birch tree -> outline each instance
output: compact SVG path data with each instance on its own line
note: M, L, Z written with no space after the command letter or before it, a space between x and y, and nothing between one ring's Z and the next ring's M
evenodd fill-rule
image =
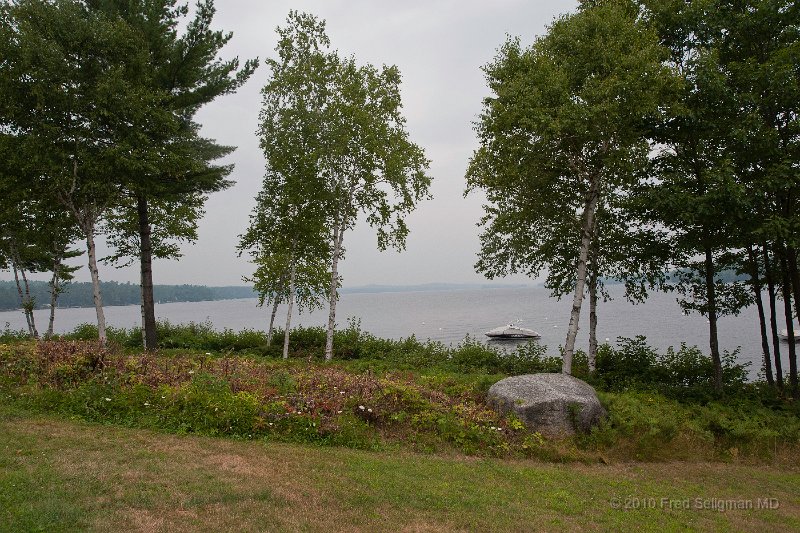
M485 226L477 269L491 275L519 272L535 274L556 263L569 264L561 258L575 258L572 306L564 349L563 372L570 373L581 308L586 289L593 240L603 243L602 234L593 237L598 211L611 195L623 194L638 180L649 149L643 119L658 112L665 90L671 83L671 74L662 64L665 54L655 35L637 20L637 11L629 3L613 1L588 2L577 13L559 18L531 47L524 49L517 38L507 40L492 63L484 68L492 96L484 100L484 110L476 127L481 145L472 158L467 176L469 189L484 189L488 201L481 224ZM572 249L566 250L559 245L564 230L571 230Z
M329 308L325 354L327 361L332 358L338 288L340 284L339 264L344 255L344 236L354 228L360 215L377 231L379 249L390 247L403 250L408 232L404 219L428 193L431 178L425 173L429 164L422 149L410 141L401 111L400 74L396 66L385 66L379 69L371 65L359 66L353 57L343 58L331 49L324 22L310 15L291 12L286 28L279 28L278 60L268 61L273 70L273 78L264 90L265 109L285 105L286 112L280 120L264 122L268 127L262 128L262 142L273 138L277 144L284 135L296 136L301 147L295 162L305 170L298 173L296 169L281 173L286 176L303 176L302 186L298 185L295 193L313 202L313 206L320 209L330 259L328 292Z
M331 104L326 113L326 134L323 158L323 171L330 200L329 215L331 246L331 273L325 357L329 361L333 356L333 336L335 325L339 263L344 253L344 235L357 225L359 216L363 215L369 225L376 229L378 249L394 248L403 251L409 230L403 218L415 209L419 202L430 197L428 190L432 179L425 173L429 165L422 148L410 141L401 110L400 73L396 66L384 66L379 69L371 65L358 66L353 57L342 60L335 74Z
M289 15L286 26L278 29L277 58L266 60L272 76L262 92L263 102L258 133L267 164L267 170L246 232L240 236L239 250L250 254L256 267L254 274L244 280L254 283L261 304L272 303L272 308L268 336L270 342L278 303L288 303L284 334L283 357L288 358L291 317L295 302L301 311L321 306L327 285L330 250L327 244L326 193L320 165L322 144L322 116L328 103L327 97L331 72L336 68L336 56L325 52L328 42L324 32L324 24L313 17L292 11Z

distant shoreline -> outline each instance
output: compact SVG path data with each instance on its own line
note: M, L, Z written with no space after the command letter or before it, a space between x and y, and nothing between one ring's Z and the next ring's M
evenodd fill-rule
M217 287L197 285L154 285L156 304L206 302L259 298L251 286L225 286ZM427 283L412 285L382 285L374 284L341 288L339 294L364 294L459 291L470 290L515 289L526 289L540 286L535 284L443 283ZM110 282L102 282L101 287L105 307L123 307L140 304L140 291L139 284ZM73 283L59 298L58 310L74 308L94 308L90 283ZM20 311L16 285L10 281L0 281L0 312ZM46 282L34 281L31 285L31 291L38 304L36 310L49 309L49 301L48 286Z

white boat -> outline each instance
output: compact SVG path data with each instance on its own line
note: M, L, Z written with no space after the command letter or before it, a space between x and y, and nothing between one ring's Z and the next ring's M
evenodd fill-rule
M486 336L492 339L508 339L531 338L540 338L541 336L539 333L529 329L519 327L509 323L508 325L499 327L491 330L485 333Z
M784 328L777 334L781 339L788 342L789 338L789 333L788 329ZM800 342L800 330L796 329L793 329L794 341L796 342Z

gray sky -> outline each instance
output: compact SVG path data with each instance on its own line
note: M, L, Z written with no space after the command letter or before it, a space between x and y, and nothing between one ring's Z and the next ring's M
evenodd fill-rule
M479 247L477 222L482 213L480 193L463 198L465 169L477 144L472 125L481 110L481 100L489 93L480 67L490 61L507 35L520 36L525 44L542 33L555 16L573 10L576 0L519 0L471 1L457 0L413 1L318 0L310 1L218 0L214 27L235 33L224 53L226 57L238 55L240 59L273 56L276 26L283 25L290 8L308 12L326 20L332 46L344 55L353 54L359 63L394 64L401 70L404 113L412 141L422 146L431 162L433 200L423 202L407 220L411 230L404 253L377 251L375 233L363 222L354 232L345 235L346 259L340 266L344 286L372 284L413 284L431 282L481 282L484 278L473 269ZM160 284L239 285L252 268L245 258L236 257L235 244L245 227L263 176L264 162L255 133L261 103L260 92L270 72L263 65L238 93L218 99L199 113L204 135L239 148L229 159L236 167L231 177L236 183L231 189L212 195L206 205L206 215L200 224L198 242L183 248L184 256L178 261L157 261L154 265L154 282ZM101 266L100 279L139 282L137 266L121 269ZM86 267L78 273L78 281L89 280ZM526 281L521 276L507 281Z

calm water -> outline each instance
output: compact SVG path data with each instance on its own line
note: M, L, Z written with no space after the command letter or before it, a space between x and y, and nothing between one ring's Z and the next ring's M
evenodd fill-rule
M516 288L449 291L361 294L342 294L337 309L338 323L345 326L349 317L360 317L362 329L381 337L402 338L414 335L420 339L432 339L449 344L462 341L466 335L485 340L484 332L512 321L542 334L540 342L554 349L564 343L571 299L555 300L542 288ZM645 304L633 305L621 298L622 287L610 287L613 300L599 304L598 338L615 341L618 336L646 335L650 344L662 350L685 342L708 351L708 331L706 318L698 315L683 316L673 294L654 293ZM255 298L209 302L156 304L156 316L175 323L211 321L217 327L267 329L268 310L257 307ZM756 309L752 306L737 317L723 317L719 322L720 345L723 350L741 349L740 360L753 362L750 369L753 377L760 371L762 358ZM95 321L94 309L89 308L58 309L56 316L56 331L65 332L82 323ZM139 306L106 307L107 323L119 327L132 327L140 322ZM324 325L327 320L327 310L294 317L293 325ZM7 323L14 329L25 328L22 312L0 312L0 327ZM588 302L585 306L577 347L586 349L588 326ZM37 324L41 330L46 328L48 311L36 311ZM276 325L285 324L285 308L281 308L276 319ZM782 355L786 362L786 343Z

